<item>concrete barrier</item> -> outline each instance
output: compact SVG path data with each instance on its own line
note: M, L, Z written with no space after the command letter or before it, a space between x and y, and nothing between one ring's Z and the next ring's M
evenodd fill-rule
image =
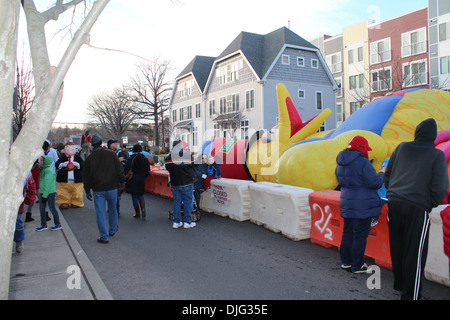
M259 182L249 185L249 189L251 201L251 206L250 221L256 224L261 225L274 232L280 232L285 236L295 241L310 239L311 221L311 213L308 198L309 194L314 190L304 188L286 185L267 182Z
M205 211L214 213L221 216L228 217L234 220L241 221L249 220L250 216L250 198L248 186L255 183L251 181L244 180L221 178L223 179L217 179L211 180L211 188L207 191L202 193L200 201L200 208Z
M433 209L430 215L430 228L429 232L428 255L424 273L425 274L425 278L431 281L439 283L444 285L450 287L449 268L449 258L444 254L443 239L443 227L442 220L439 213L449 205L442 205Z

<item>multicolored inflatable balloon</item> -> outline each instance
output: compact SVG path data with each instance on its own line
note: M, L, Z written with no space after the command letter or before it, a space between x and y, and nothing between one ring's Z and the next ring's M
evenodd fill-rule
M247 146L247 156L246 167L251 177L256 181L269 181L319 190L333 189L337 188L337 181L334 173L336 165L336 157L339 152L347 147L348 143L353 136L360 135L365 137L373 150L368 153L376 170L380 170L382 161L391 154L399 143L413 140L416 126L422 121L428 118L434 118L438 126L438 131L445 131L450 130L450 93L438 90L420 89L404 90L374 101L366 105L353 114L340 126L335 130L317 133L318 128L331 113L328 108L316 117L304 123L298 114L286 88L283 84L279 84L277 88L279 119L278 128L272 132L260 133L250 140Z

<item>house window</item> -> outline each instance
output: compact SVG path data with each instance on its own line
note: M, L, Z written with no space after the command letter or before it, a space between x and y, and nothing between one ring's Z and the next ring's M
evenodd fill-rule
M343 122L343 112L342 103L337 103L336 106L336 118L337 122Z
M311 67L317 69L318 69L318 60L316 59L311 59Z
M389 68L387 69L383 69L377 70L372 72L372 83L371 85L372 91L383 91L391 89L392 87L391 69Z
M239 79L239 70L243 68L243 59L230 63L227 64L218 68L216 76L219 78L219 82L220 84L224 84L236 81Z
M179 115L179 119L180 121L184 120L184 109L186 108L182 107L180 109Z
M426 84L427 83L427 79L426 64L424 60L419 60L421 61L418 61L403 65L403 70L404 86L408 87L409 86L413 86Z
M450 72L450 56L445 56L447 57L441 57L440 60L440 74L449 74Z
M248 120L243 120L240 122L241 134L241 139L248 139L248 131L249 129Z
M422 53L426 52L426 28L421 28L423 29L416 30L408 33L404 33L401 35L402 47L402 57L405 57Z
M342 78L336 78L335 80L338 87L337 94L336 92L336 97L342 97Z
M201 116L200 103L196 103L198 104L195 104L195 114L196 118L200 118Z
M227 101L226 97L221 97L220 100L220 114L225 114L226 112L226 101Z
M348 51L348 64L353 64L354 62L354 51L355 50L351 49L349 50Z
M210 100L209 103L209 115L211 116L215 115L216 111L215 113L215 100Z
M450 39L450 22L446 22L439 25L439 41L444 41Z
M282 64L285 65L289 65L290 63L290 56L288 55L282 55Z
M189 80L187 81L181 82L178 86L179 97L183 97L190 96L192 93L192 87L194 86L194 82L193 80Z
M303 57L297 57L297 66L302 67L306 66L305 65L305 58Z
M358 101L354 102L350 102L350 114L353 114L355 112L363 106L363 102L361 101Z
M233 94L227 96L227 112L234 112L239 110L239 94Z
M363 51L363 47L358 47L357 50L358 58L358 62L364 61Z
M300 89L298 91L298 98L301 99L305 99L305 91L306 90Z
M197 146L198 144L198 128L196 127L192 127L192 144L193 146Z
M326 57L327 63L330 68L332 73L338 73L342 71L341 54L340 52L332 55L329 55Z
M364 74L360 74L358 75L350 76L349 79L349 90L358 89L364 88Z
M322 96L322 92L317 91L316 94L316 109L318 110L322 110L322 103L323 105Z
M177 121L177 110L176 109L172 111L172 121L175 122Z
M382 40L370 43L370 64L374 64L388 61L392 60L391 59L390 37Z
M220 98L220 114L225 114L231 112L239 111L239 106L240 108L239 101L239 94L231 94Z
M192 119L192 105L190 106L185 107L186 117L187 120Z
M246 92L246 109L253 109L255 106L255 94L254 90L249 90L247 91Z
M218 138L220 135L220 128L219 124L214 124L214 138Z

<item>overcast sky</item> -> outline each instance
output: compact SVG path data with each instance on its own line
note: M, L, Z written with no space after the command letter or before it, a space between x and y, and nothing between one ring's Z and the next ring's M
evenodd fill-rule
M427 0L313 0L279 0L275 1L257 0L229 0L225 1L211 0L111 0L91 32L91 45L129 52L131 55L95 49L85 46L81 49L66 78L63 101L55 123L66 122L71 123L86 122L85 111L88 101L96 94L109 91L128 82L131 75L136 73L135 64L144 60L135 56L151 60L155 57L170 61L173 68L171 80L197 55L218 56L241 31L265 34L284 26L290 26L291 30L308 40L324 34L336 35L342 32L342 28L366 19L381 21L427 6ZM60 37L48 37L52 65L57 65L65 43ZM48 23L47 29L49 34L58 28L62 21ZM42 10L53 0L36 0Z

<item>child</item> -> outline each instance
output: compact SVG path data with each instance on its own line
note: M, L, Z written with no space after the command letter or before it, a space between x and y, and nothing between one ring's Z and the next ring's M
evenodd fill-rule
M444 250L445 255L449 257L449 279L450 277L450 207L446 207L440 214L443 222L443 226Z
M31 170L32 177L34 181L35 185L35 191L36 197L38 197L39 191L39 181L40 167L38 166L39 162L39 159L35 161ZM31 204L27 205L27 210L26 215L25 222L29 222L34 221L34 218L32 218L32 209L34 204L34 200Z
M39 187L40 197L39 202L40 206L41 226L35 229L39 231L47 230L47 221L46 206L48 202L49 208L52 213L55 225L50 230L58 230L62 229L60 224L58 212L55 205L56 203L56 179L55 174L51 168L53 161L53 157L43 155L40 159L39 165L41 169L39 177Z
M36 188L34 180L32 174L30 173L25 182L23 192L24 196L24 200L20 206L18 211L18 215L16 221L16 227L14 237L14 242L16 242L16 252L21 253L24 247L23 243L25 238L24 227L22 216L24 212L24 206L32 204L36 198Z
M209 156L208 159L208 163L207 174L206 178L204 178L203 182L203 186L206 188L210 188L210 181L213 179L220 179L221 177L221 172L220 165L215 162L215 157L213 156Z

